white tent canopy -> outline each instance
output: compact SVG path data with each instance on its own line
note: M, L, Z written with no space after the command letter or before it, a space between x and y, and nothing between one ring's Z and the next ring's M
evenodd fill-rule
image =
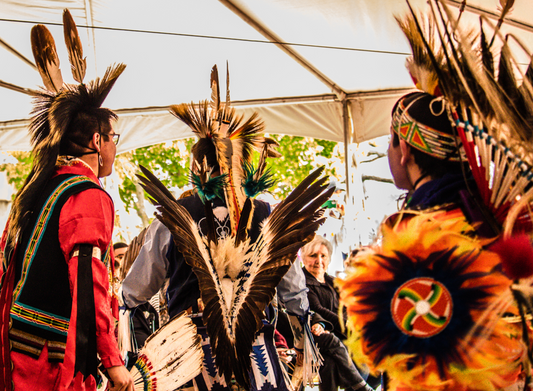
M159 0L149 2L138 0L31 0L3 0L0 22L0 80L25 88L34 88L42 84L37 72L23 58L33 60L29 40L31 27L37 22L47 24L55 38L63 68L63 76L69 82L68 62L62 35L61 19L63 7L70 9L79 27L89 65L87 80L103 74L106 67L113 62L123 62L129 65L104 104L120 114L117 131L123 135L119 151L190 136L190 131L169 114L167 109L170 104L202 100L209 97L209 73L214 63L218 64L220 74L224 75L227 60L230 70L230 88L235 107L248 113L258 111L267 124L267 132L315 137L337 141L358 142L388 133L390 109L395 101L410 88L411 83L403 64L410 50L393 19L393 14L406 13L404 1L368 0L291 0L197 0L193 1ZM28 95L0 87L0 150L29 150L27 130L31 99ZM533 14L533 3L529 0L517 0L506 31L519 35L533 49L533 36L527 22ZM468 1L472 21L476 20L479 9L496 12L497 0ZM271 41L281 40L294 45L284 46L298 52L291 57ZM456 11L460 2L450 0L451 7ZM257 23L267 29L259 34ZM419 7L425 3L419 0L412 2Z

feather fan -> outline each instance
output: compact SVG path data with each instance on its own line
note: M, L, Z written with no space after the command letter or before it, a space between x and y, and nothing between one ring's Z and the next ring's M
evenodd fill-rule
M187 211L179 204L165 196L158 181L139 175L140 182L159 211L158 217L169 229L173 236L175 244L197 276L204 305L203 320L206 325L217 366L229 384L233 373L237 382L246 389L250 388L248 373L251 367L250 355L255 334L262 326L262 321L265 317L264 309L274 296L276 287L283 276L295 260L298 249L313 238L316 230L323 221L321 206L332 194L333 189L327 190L327 178L320 178L323 168L312 173L283 201L278 205L263 224L259 238L253 245L246 236L245 228L253 212L246 205L252 205L250 198L245 203L235 237L221 238L216 242L200 236L196 223ZM206 202L206 219L212 219L211 204ZM141 167L143 174L149 171ZM213 232L206 236L217 235Z
M489 240L482 241L472 236L474 230L459 209L448 211L442 210L432 211L404 211L391 218L381 226L382 237L379 243L359 253L352 261L346 280L337 280L341 303L347 308L349 337L346 342L358 362L367 364L372 372L387 372L390 376L392 389L443 390L502 390L515 382L526 348L517 336L518 330L501 319L501 315L512 307L511 281L501 270L499 255L484 248Z
M198 375L202 371L203 361L203 350L201 344L201 338L197 333L196 327L184 311L175 317L148 338L143 348L139 351L138 358L130 372L134 380L134 389L140 391L159 391L175 390Z

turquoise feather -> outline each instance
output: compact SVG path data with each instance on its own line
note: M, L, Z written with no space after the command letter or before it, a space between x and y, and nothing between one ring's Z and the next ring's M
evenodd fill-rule
M273 178L273 175L269 169L262 173L258 179L258 170L254 168L251 163L244 162L243 167L244 175L244 179L242 182L242 186L247 197L252 198L266 191L273 186L275 182Z
M197 192L202 202L205 204L206 200L211 201L218 197L222 200L224 200L224 190L227 184L227 174L225 174L213 177L209 177L205 182L201 179L200 175L194 173L190 173L191 181Z

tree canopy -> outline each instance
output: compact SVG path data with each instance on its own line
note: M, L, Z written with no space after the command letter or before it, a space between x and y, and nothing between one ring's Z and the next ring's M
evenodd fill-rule
M192 138L144 147L118 155L115 162L115 169L120 179L119 194L126 210L130 213L134 211L139 215L145 227L150 221L144 209L144 195L135 175L140 165L144 166L154 173L170 190L178 193L190 187L189 182L190 151L196 140ZM292 136L270 135L280 144L278 151L283 155L277 159L269 159L268 164L274 176L275 184L269 190L276 200L282 200L314 169L325 164L326 174L337 180L344 176L344 159L342 145L331 141ZM6 171L9 183L13 184L17 192L22 185L31 168L32 156L27 152L12 152L11 154L19 163L8 163L0 165L0 171ZM260 156L255 154L255 164Z

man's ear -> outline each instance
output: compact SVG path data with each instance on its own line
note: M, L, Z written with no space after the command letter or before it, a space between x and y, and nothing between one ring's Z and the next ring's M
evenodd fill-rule
M92 143L93 141L94 146L99 153L100 151L100 147L101 135L98 133L94 133L92 139Z
M412 157L411 150L411 148L404 139L400 139L399 142L401 154L401 158L400 163L404 168Z

